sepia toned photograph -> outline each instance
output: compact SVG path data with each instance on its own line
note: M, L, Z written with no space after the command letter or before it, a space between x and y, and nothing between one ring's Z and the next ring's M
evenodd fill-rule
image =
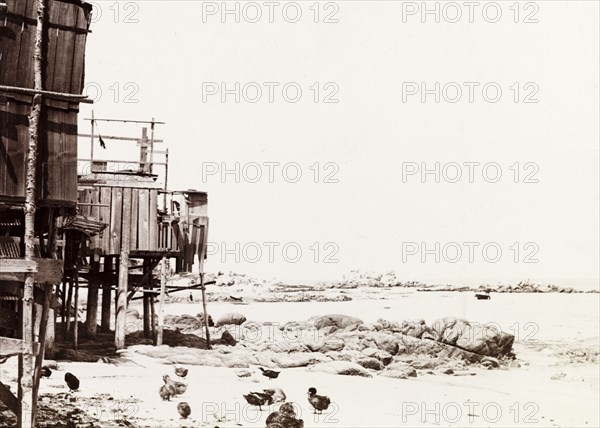
M199 1L193 0L0 0L0 428L197 428L600 427L600 2L593 0L408 1L394 0Z

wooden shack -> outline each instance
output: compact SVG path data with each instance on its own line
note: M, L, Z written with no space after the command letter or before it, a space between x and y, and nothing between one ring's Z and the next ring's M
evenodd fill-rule
M96 336L99 302L98 291L102 290L100 330L107 333L114 328L117 348L124 346L125 333L124 316L128 303L140 292L143 303L143 330L146 337L157 341L155 299L159 295L156 270L159 264L173 266L176 272L191 272L197 256L201 261L205 257L208 228L207 205L207 194L196 190L178 191L168 190L168 150L155 150L155 144L164 142L154 138L155 129L160 122L119 119L98 119L92 113L90 134L81 134L81 139L88 139L90 146L90 158L79 159L83 172L79 175L77 211L80 216L107 226L100 233L83 240L80 256L87 259L79 264L78 283L88 289L88 300L86 310L86 334L91 337ZM100 159L94 153L94 145L99 144L101 138L114 144L138 143L140 150L138 159ZM99 121L138 125L143 124L152 128L150 138L145 126L137 138L131 135L119 136L94 134ZM112 318L112 291L116 292L116 315ZM110 155L110 149L101 151L105 157ZM127 165L127 169L120 169L121 165ZM68 326L70 320L63 320ZM126 299L118 297L126 294Z
M0 382L0 398L17 417L17 426L34 426L41 364L44 357L48 320L53 320L53 311L57 306L53 290L63 280L65 239L62 226L65 219L76 217L77 193L77 118L80 102L87 101L83 95L85 47L91 19L91 5L83 1L61 0L2 0L0 7L0 236L0 364L13 356L19 357L18 390L16 395ZM31 169L28 175L28 161L31 157ZM36 191L28 194L27 187ZM36 322L31 322L35 312Z

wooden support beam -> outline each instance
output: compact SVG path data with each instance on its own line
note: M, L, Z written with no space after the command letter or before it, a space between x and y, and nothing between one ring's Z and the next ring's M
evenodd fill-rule
M0 357L13 356L17 355L22 354L23 350L23 342L21 339L17 339L0 336ZM39 343L33 341L32 348L32 352L38 352L39 347Z
M47 328L50 306L50 297L52 293L53 287L52 285L46 285L44 292L44 302L42 306L42 310L38 336L40 345L39 348L35 354L36 355L34 377L33 400L33 409L32 414L33 416L32 425L34 428L37 412L37 402L41 370L44 357Z
M125 349L125 343L127 298L130 246L130 227L122 227L121 245L120 260L119 279L117 293L117 305L115 329L115 347L118 349ZM131 210L132 188L123 188L123 201L122 224L129 225L131 221Z
M97 335L98 302L98 294L99 284L97 280L95 280L93 274L89 280L88 294L86 312L86 336L90 338L95 339ZM99 271L99 261L91 260L90 271L96 273Z
M151 317L150 308L150 300L151 296L147 293L143 293L143 326L144 338L150 338L150 328L151 330L150 321L150 315ZM151 277L151 270L149 267L148 259L144 259L144 268L145 276L149 273L148 277ZM148 284L144 284L144 291L148 290L150 289Z
M112 285L109 281L104 281L102 285L102 299L101 322L101 331L104 333L108 333L110 330L111 306L111 301ZM112 272L114 268L113 267L113 256L106 256L104 260L104 272Z
M136 280L140 275L129 274L129 280L134 280L130 282L132 283L135 281L136 285L129 293L127 297L127 302L130 302L140 286L142 286L147 283L151 283L152 279L152 273L158 264L161 259L156 259L151 261L149 265L150 269L147 269L144 267L146 262L144 260L144 265L140 267L141 266L136 266L136 268L140 268L145 270L140 279Z
M157 346L161 346L163 342L164 311L164 301L166 285L166 278L167 258L163 256L161 264L161 284L159 305L157 334L156 343Z
M74 279L72 274L69 278L68 289L68 295L66 303L66 309L65 307L66 312L65 333L65 339L70 334L71 320L71 312L73 295L74 287Z
M37 265L36 261L32 260L18 259L0 259L0 273L33 273L37 272Z
M207 343L207 349L211 349L210 341L209 322L209 316L207 312L206 298L205 294L204 273L204 262L206 255L208 239L208 219L206 216L203 220L205 224L199 227L202 232L202 236L200 241L202 246L198 252L200 280L202 295L202 300L204 317L205 327L205 331Z
M78 309L79 305L79 284L78 273L76 269L74 273L73 273L75 285L74 306L74 319L73 340L74 350L78 350L79 321L79 313Z
M63 333L63 336L66 337L67 330L66 329L66 319L67 315L66 308L67 302L66 304L67 296L67 282L63 279L62 283L61 300L62 308L61 317L61 321Z

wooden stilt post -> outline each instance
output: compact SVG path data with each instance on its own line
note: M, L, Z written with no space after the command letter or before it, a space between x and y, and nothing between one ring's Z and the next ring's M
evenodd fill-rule
M204 262L206 254L208 235L208 218L204 217L204 226L201 226L202 235L200 243L201 247L198 250L200 281L202 296L202 300L204 316L205 329L207 344L207 349L211 349L210 339L209 324L209 316L207 312L206 297L205 292L204 269Z
M155 304L154 306L155 297L154 293L149 293L148 297L150 304L150 319L151 335L154 342L156 339L156 331L154 319L155 313ZM154 285L153 281L152 268L155 264L152 259L149 264L150 266L150 270L148 278L148 286L150 291L153 291Z
M74 287L74 279L73 277L74 273L71 273L69 278L68 291L68 295L66 305L66 310L65 339L70 335L71 319L71 311L73 295Z
M18 394L21 406L17 416L17 426L24 428L33 426L33 366L32 319L34 284L34 274L28 272L25 276L23 296L22 323L22 367L19 374ZM42 105L42 94L34 94L29 119L29 141L27 157L25 210L25 229L24 233L25 253L25 259L31 261L34 257L35 218L36 208L36 174L37 154ZM39 91L43 90L42 70L43 64L43 42L46 7L45 0L37 0L37 17L34 55L34 89Z
M150 338L150 294L145 291L149 290L148 282L143 285L143 329L145 338ZM147 259L144 259L143 264L143 276L146 276L151 265Z
M95 340L97 333L98 300L98 280L96 276L99 272L99 262L92 259L90 266L90 273L91 273L88 284L88 292L86 312L86 336Z
M119 279L117 293L117 305L115 329L115 347L118 349L125 349L125 343L127 299L129 267L130 241L130 237L131 227L123 227L121 237L121 247L120 258ZM132 188L123 188L123 200L122 225L129 225L131 222L131 210Z
M112 301L111 295L112 293L111 282L105 278L103 285L102 294L102 302L101 325L101 330L104 334L110 332L111 307ZM104 273L111 272L112 275L113 265L113 256L106 256L104 260Z
M63 334L63 337L66 337L66 311L67 289L67 283L63 278L61 296L62 297L61 306L62 310L61 315L61 326Z
M163 342L163 335L164 313L164 301L166 286L166 280L167 258L163 256L161 263L161 284L159 305L158 320L157 334L156 343L157 346L161 346Z
M74 296L74 319L73 340L74 350L78 350L79 322L78 312L79 304L79 284L78 273L77 268L74 272L75 291Z
M56 323L56 310L50 308L49 313L47 325L46 337L45 346L45 358L53 359L55 355L55 341L56 333L55 329Z
M204 318L205 330L207 345L207 349L211 349L210 338L209 325L207 309L205 293L204 276L204 272L200 272L200 282L202 295L202 299Z
M40 374L45 352L45 345L50 308L50 297L53 287L52 285L45 285L43 305L41 313L41 317L39 331L39 342L40 344L38 352L36 356L34 377L33 400L33 415L32 426L35 426L36 413L37 409L37 399L39 387Z

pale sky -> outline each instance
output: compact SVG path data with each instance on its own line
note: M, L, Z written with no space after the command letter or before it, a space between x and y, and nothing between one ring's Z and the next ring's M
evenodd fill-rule
M599 264L599 59L598 2L588 1L540 1L509 10L513 2L499 2L503 16L494 24L494 10L477 8L470 24L467 7L461 6L462 20L452 24L456 11L440 3L440 23L432 15L408 14L422 2L356 1L321 2L316 24L314 2L299 2L303 17L293 24L295 6L279 1L270 24L266 3L240 4L240 23L231 15L206 15L222 2L156 1L96 2L97 15L87 42L86 83L103 91L94 106L81 105L80 132L90 131L86 118L93 107L96 117L119 117L146 120L152 117L167 123L157 129L156 137L166 141L170 151L169 189L197 189L209 192L211 254L206 265L207 271L228 270L295 281L309 281L338 278L353 269L395 270L400 279L439 283L472 284L527 280L598 288ZM459 165L464 177L456 183L408 174L415 167L433 168L437 161L450 181ZM219 94L203 96L203 81L232 88L240 81L240 103L230 94L223 103ZM408 88L434 89L437 81L446 91L437 104L433 96L405 95ZM202 171L233 167L237 161L244 170L238 184L233 174L203 176ZM139 127L114 127L100 124L100 132L139 135ZM302 95L296 104L285 100L281 89L286 84L293 89L301 87ZM494 174L481 175L485 163L500 169L502 176L497 183L488 182ZM495 104L483 98L482 87L490 83L489 98L498 86L503 93ZM422 261L422 245L432 251L439 242L439 264L431 253ZM107 141L109 158L120 156L116 143ZM281 170L286 163L300 170L299 182L290 183L296 169ZM494 264L494 251L482 254L485 245L503 252ZM250 102L257 85L264 91L257 103ZM475 162L473 184L467 177L469 162ZM273 82L274 100L270 104L266 82ZM452 104L456 87L463 89L462 98ZM88 145L80 144L80 157L88 157ZM257 11L256 4L263 14L258 23L251 23ZM472 82L474 101L470 103L467 82ZM252 184L258 164L263 177ZM297 262L292 263L297 247L303 251ZM269 182L269 162L274 168L273 182ZM331 93L337 103L322 102ZM323 23L326 16L339 22ZM135 160L133 144L128 153ZM315 169L321 171L315 184ZM274 251L269 261L269 244Z

